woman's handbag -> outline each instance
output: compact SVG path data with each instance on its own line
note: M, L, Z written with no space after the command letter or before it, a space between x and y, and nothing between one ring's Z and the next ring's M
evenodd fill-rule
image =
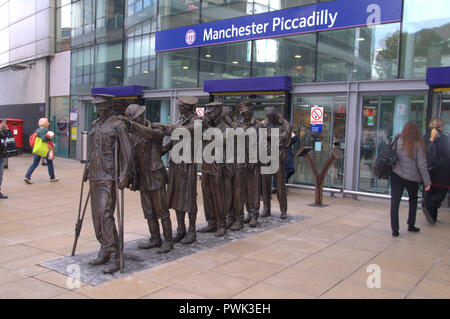
M40 137L36 137L35 142L32 153L39 156L43 157L47 157L49 150L48 142L43 142L41 138Z

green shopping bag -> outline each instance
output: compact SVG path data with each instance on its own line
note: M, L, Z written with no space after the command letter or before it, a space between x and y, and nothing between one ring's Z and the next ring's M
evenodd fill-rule
M35 142L32 153L42 157L47 157L47 155L49 151L48 142L43 142L41 138L40 137L36 137Z

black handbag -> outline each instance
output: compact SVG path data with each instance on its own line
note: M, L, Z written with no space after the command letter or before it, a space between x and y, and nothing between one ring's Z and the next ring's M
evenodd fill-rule
M388 179L392 172L394 165L398 162L398 158L396 154L398 137L396 137L394 141L380 153L375 161L374 166L374 170L375 176L379 179ZM395 149L392 147L395 146Z
M10 130L6 130L1 133L0 138L1 148L3 149L3 153L4 157L10 157L14 156L19 155L18 149L16 145L14 137Z

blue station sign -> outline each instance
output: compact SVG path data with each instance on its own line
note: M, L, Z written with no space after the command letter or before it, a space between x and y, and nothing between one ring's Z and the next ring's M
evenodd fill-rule
M402 0L336 0L333 1L298 7L265 13L234 18L178 28L161 31L156 33L155 51L159 52L218 44L292 35L296 35L305 33L363 26L368 26L387 23L401 22Z

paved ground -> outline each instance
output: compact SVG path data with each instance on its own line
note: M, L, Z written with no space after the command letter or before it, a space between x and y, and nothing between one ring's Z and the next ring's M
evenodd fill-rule
M418 211L417 225L422 231L416 234L406 232L407 206L402 204L400 237L391 237L389 218L389 202L325 197L326 208L311 207L314 198L311 192L289 191L289 214L309 217L308 219L271 230L185 257L96 286L92 286L82 283L80 288L68 286L66 277L38 265L70 254L77 214L82 164L75 161L56 158L55 164L56 175L62 178L59 183L50 183L46 167L39 166L32 178L34 185L25 185L23 175L33 159L27 155L12 159L4 175L3 192L10 197L6 200L0 200L0 298L240 298L450 298L450 211L443 210L435 227L428 225L421 211ZM138 194L126 191L126 204L125 241L146 238L148 231L141 212ZM98 249L88 211L78 246L79 253ZM373 263L381 268L381 288L367 288L368 273L366 268ZM201 193L199 190L199 213L198 224L204 223Z

